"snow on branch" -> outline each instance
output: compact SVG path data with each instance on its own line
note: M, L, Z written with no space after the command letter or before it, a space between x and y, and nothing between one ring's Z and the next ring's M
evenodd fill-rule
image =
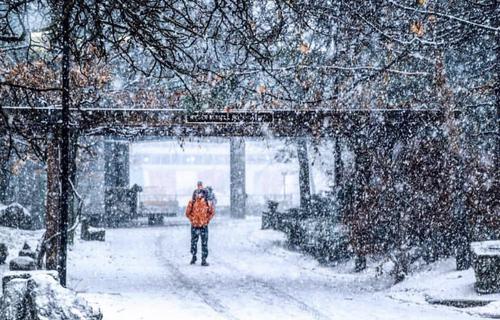
M500 27L496 27L488 25L482 24L467 20L463 18L458 17L448 14L435 11L418 9L416 8L408 7L397 3L391 0L388 2L401 9L402 9L419 13L439 16L450 20L454 20L460 22L464 24L472 25L472 26L496 32L500 32Z

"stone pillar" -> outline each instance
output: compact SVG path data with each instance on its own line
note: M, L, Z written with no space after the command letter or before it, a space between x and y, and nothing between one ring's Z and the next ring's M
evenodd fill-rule
M105 195L105 185L104 181L105 173L104 144L105 138L101 136L102 137L80 137L80 144L92 150L92 152L96 155L89 158L84 166L79 166L77 169L77 176L76 180L78 184L77 188L80 194L85 195L85 197L88 202L84 207L81 217L89 220L89 224L94 227L101 227L104 225Z
M105 187L122 187L129 188L129 141L118 141L112 140L110 141L105 141L104 149L105 165Z
M246 201L245 178L245 143L243 138L231 138L230 141L230 213L232 218L244 218L246 211Z
M310 177L309 160L307 146L307 142L306 138L298 138L297 143L297 151L299 166L299 178L300 200L300 207L303 214L308 215L311 213L311 198Z
M129 141L110 140L105 142L104 147L105 169L105 174L104 178L105 182L105 223L109 226L116 226L117 223L131 218L130 209L128 205L127 197L129 185Z

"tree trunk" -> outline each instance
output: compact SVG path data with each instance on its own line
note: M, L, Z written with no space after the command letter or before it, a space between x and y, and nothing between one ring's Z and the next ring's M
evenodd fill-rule
M66 287L66 277L68 226L70 211L70 204L72 193L72 189L70 183L71 159L70 106L71 102L70 91L70 44L71 36L70 23L73 1L65 0L62 4L61 18L62 38L62 50L61 54L62 58L61 77L62 88L61 97L62 116L61 129L61 156L60 160L61 170L61 195L60 208L61 212L60 219L60 246L58 270L61 286Z
M306 138L298 138L297 143L297 151L299 166L299 178L300 200L300 207L302 211L305 215L309 215L311 212L311 204L310 206L311 196L310 184L309 161L307 147L307 142Z
M49 270L57 270L58 264L58 253L60 249L60 239L57 235L59 232L60 210L60 177L59 154L59 143L52 135L49 139L47 147L47 178L46 213L45 222L46 232L45 239L50 239L46 244L45 258L46 262L46 268Z
M360 134L354 138L353 147L355 154L354 182L352 190L353 193L352 198L351 213L349 222L351 231L351 243L356 254L356 265L355 270L360 271L366 268L366 255L370 252L372 240L370 236L373 225L371 225L370 206L369 185L371 178L372 155L370 153L368 143L368 134Z
M0 137L0 203L6 204L7 200L7 191L9 184L10 176L11 174L9 168L10 155L9 154L9 146L6 137Z
M500 37L496 37L496 62L497 60L496 67L495 87L496 99L496 120L500 119ZM495 138L495 150L494 154L495 154L494 158L497 165L500 163L500 139L499 135L500 131L500 125L499 121L496 121L496 125L495 129L496 133ZM493 190L500 190L500 170L497 168L494 172L494 181ZM496 9L500 6L500 5L497 1ZM500 229L498 233L500 236Z
M453 94L447 83L444 61L444 53L441 49L437 54L436 71L436 81L438 98L441 102L445 117L445 124L448 142L447 163L450 198L450 211L455 221L456 257L456 264L457 270L464 270L469 268L471 264L470 243L471 242L467 214L464 208L463 192L462 188L463 184L460 173L463 169L462 148L460 138L461 134L459 125L454 112L455 106Z
M74 187L77 185L76 180L77 174L76 161L78 149L77 146L78 136L74 131L71 135L70 156L70 171L69 175ZM76 223L77 215L75 204L75 200L73 187L71 187L69 203L69 212L70 214L68 223L71 227ZM73 245L74 239L74 231L68 234L68 243Z
M335 179L335 184L337 187L341 187L343 174L343 164L342 160L341 155L342 148L340 139L341 139L339 135L338 134L335 138Z

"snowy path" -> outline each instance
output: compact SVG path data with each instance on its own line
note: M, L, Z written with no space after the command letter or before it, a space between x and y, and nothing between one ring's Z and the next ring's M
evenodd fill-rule
M151 228L121 229L107 230L107 241L103 243L93 242L78 242L70 255L70 287L80 292L89 300L99 305L104 312L105 320L148 319L367 319L474 319L462 311L444 307L410 303L389 298L380 281L375 282L371 276L345 273L318 265L314 260L297 253L288 251L278 244L283 242L282 235L276 232L259 230L260 220L251 219L240 221L219 219L209 230L210 267L189 266L189 225L179 225Z

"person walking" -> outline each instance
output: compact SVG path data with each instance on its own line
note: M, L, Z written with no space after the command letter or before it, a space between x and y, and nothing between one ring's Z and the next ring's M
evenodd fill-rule
M201 266L208 266L207 258L208 256L208 225L215 214L215 210L208 200L207 197L207 193L205 189L203 189L203 184L199 180L197 189L193 193L193 197L189 202L186 209L186 215L191 224L191 250L192 258L190 264L195 264L197 260L197 254L198 240L201 236L202 258Z

